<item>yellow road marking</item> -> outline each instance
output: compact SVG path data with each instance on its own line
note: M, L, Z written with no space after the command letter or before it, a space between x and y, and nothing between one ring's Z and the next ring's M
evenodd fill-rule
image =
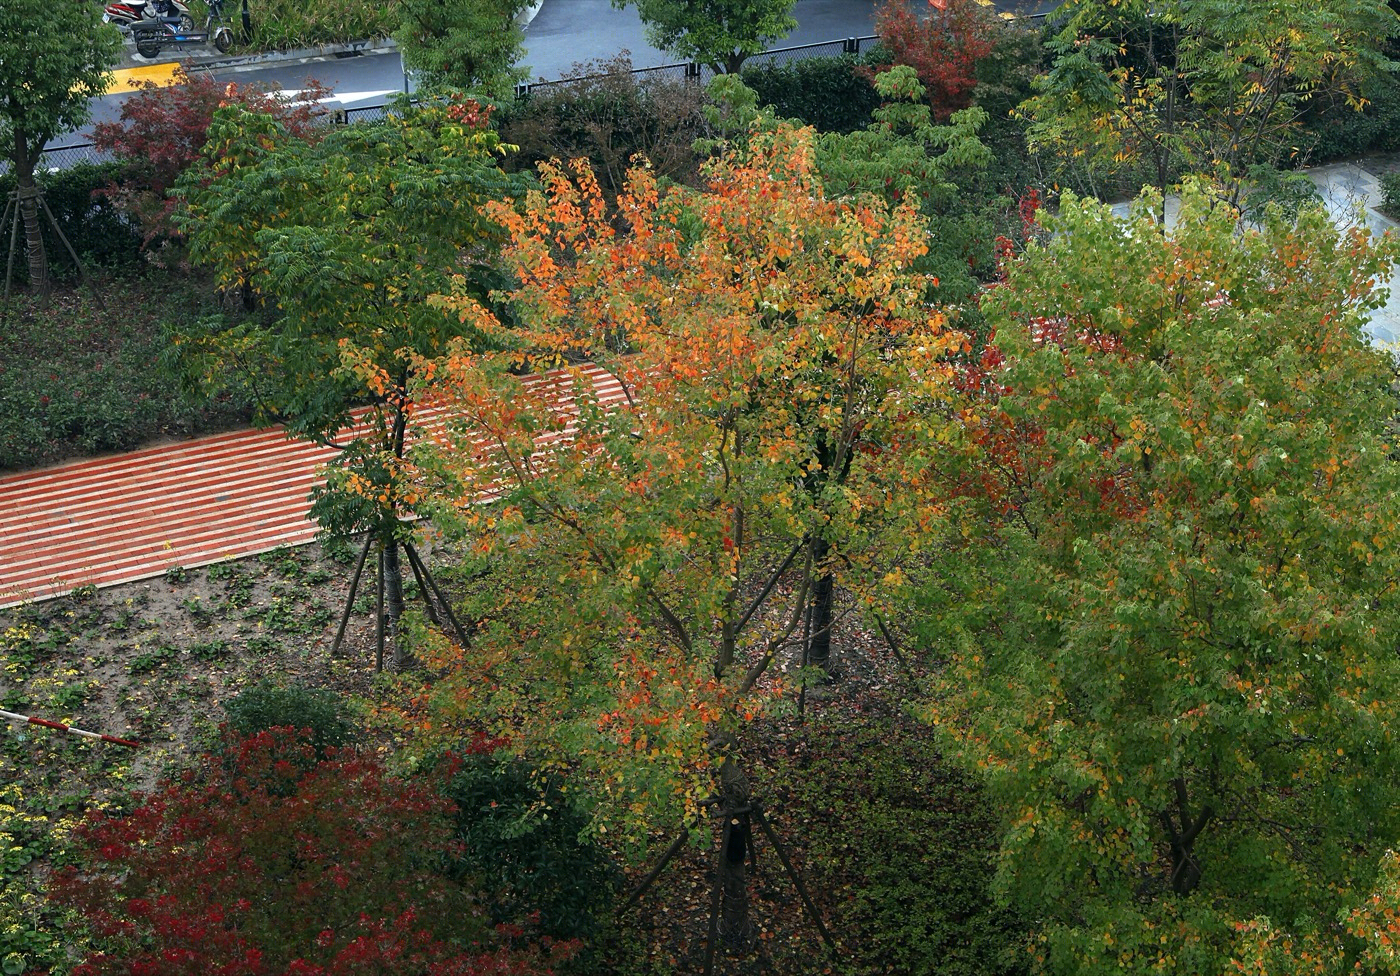
M108 94L129 92L139 89L143 83L151 82L163 87L173 85L177 70L180 66L179 62L173 61L164 63L121 69L112 72L110 85L108 89Z

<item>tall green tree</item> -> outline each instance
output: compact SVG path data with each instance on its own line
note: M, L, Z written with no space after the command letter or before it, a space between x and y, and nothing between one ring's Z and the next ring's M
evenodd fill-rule
M532 0L399 0L403 24L395 34L405 65L417 74L421 87L458 90L500 98L511 94L514 85L525 78L525 72L516 65L523 53L523 30L519 17Z
M1381 51L1400 26L1386 0L1284 0L1242 5L1226 0L1173 0L1163 3L1140 0L1074 0L1064 6L1065 24L1047 45L1055 57L1051 70L1037 80L1038 91L1021 109L1031 122L1031 146L1054 149L1072 162L1083 161L1098 178L1121 171L1126 164L1145 163L1159 191L1183 173L1203 174L1220 182L1230 203L1238 204L1255 167L1275 167L1293 158L1301 114L1310 99L1325 91L1347 96L1366 75L1393 67Z
M772 42L785 36L798 25L791 12L796 0L611 0L617 9L634 6L647 29L648 39L658 48L683 59L707 64L717 73L737 73L747 57L764 52Z
M0 9L0 144L15 173L19 208L24 224L31 284L42 293L48 290L48 263L41 229L39 192L33 176L45 145L56 136L80 126L89 118L88 102L107 90L109 70L117 61L122 44L116 30L102 25L100 7L89 2L49 3L42 0L8 0Z
M250 293L261 307L256 314L190 344L206 378L220 383L230 374L244 378L265 422L284 422L290 433L340 449L311 513L331 537L368 531L385 553L389 621L396 626L403 601L398 545L411 537L407 520L419 500L409 447L419 414L415 388L421 363L444 353L450 340L477 334L427 300L453 284L483 298L493 283L489 256L501 232L478 208L511 192L514 183L498 169L499 142L479 104L470 101L408 110L374 125L331 128L317 141L290 135L278 120L234 105L220 109L211 125L204 160L182 176L192 257L214 268L223 287ZM396 664L406 661L406 645L395 639Z
M936 460L961 530L925 552L940 574L922 592L925 638L938 666L927 708L952 753L983 775L1004 819L999 891L1043 921L1035 955L1044 970L1058 973L1221 972L1256 952L1259 931L1327 948L1340 961L1358 948L1335 920L1370 891L1383 853L1400 839L1400 668L1393 643L1400 623L1400 474L1386 430L1397 409L1394 361L1368 342L1362 326L1396 254L1396 243L1336 230L1319 211L1288 222L1275 211L1258 230L1239 231L1235 214L1189 185L1176 229L1164 233L1155 216L1161 201L1146 196L1125 225L1101 206L1067 195L1048 244L1034 245L986 304L1004 364L967 386L989 399L962 412L970 455L949 451Z

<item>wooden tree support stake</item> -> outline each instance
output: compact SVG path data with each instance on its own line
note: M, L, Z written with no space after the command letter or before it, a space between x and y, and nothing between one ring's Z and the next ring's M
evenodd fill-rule
M382 672L386 643L385 622L385 548L382 540L379 545L378 558L377 593L376 637L377 644L376 657L376 672Z
M7 305L11 296L11 290L15 257L17 250L17 243L20 215L18 205L18 195L17 191L9 195L5 211L6 219L10 221L10 236L4 299Z
M787 855L786 851L768 822L759 803L755 801L752 804L752 813L765 835L773 846L783 866L798 892L803 904L819 931L829 950L835 956L837 949L834 939L829 932L808 893L804 884Z
M367 557L373 542L372 536L367 536L356 563L345 605L337 631L330 650L331 656L335 656L342 642L350 618Z
M719 935L719 915L721 902L722 874L719 859L723 858L730 839L731 827L731 818L726 815L723 819L723 826L721 843L716 856L706 948L706 952L703 972L705 976L712 976L716 949Z
M439 602L461 645L465 648L469 642L464 630L454 612L449 601L439 587L434 576L429 572L425 564L416 550L411 544L405 542L405 548L409 556L410 562L415 568L415 573L421 573ZM429 600L428 590L424 590L424 596L425 602Z
M616 913L617 917L627 912L654 883L667 865L681 849L689 836L690 828L685 826L676 836L653 868L631 892Z
M94 286L88 276L84 265L47 204L45 197L40 193L39 202L51 225L73 261L82 282L93 296L99 308L105 312L106 306L100 294Z
M407 554L411 571L420 593L430 621L436 627L442 630L443 626L434 602L433 591L428 588L424 576L427 567L421 567L411 547L405 542L404 547Z

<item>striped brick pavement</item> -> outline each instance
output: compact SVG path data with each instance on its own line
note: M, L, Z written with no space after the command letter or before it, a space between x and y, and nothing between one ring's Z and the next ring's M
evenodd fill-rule
M281 428L226 433L105 458L77 461L49 468L0 476L0 607L59 596L83 585L108 586L158 576L175 566L192 568L312 541L317 528L308 518L309 492L318 479L318 469L335 454L331 449L287 437ZM621 396L620 385L600 369L585 370L602 400L616 402ZM568 382L563 372L545 375L548 380ZM572 399L561 385L560 400Z

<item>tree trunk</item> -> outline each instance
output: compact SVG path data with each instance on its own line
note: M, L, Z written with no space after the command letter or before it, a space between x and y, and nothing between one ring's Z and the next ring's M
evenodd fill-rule
M749 918L749 897L747 885L747 859L752 844L749 781L734 757L726 756L720 771L721 812L724 818L724 843L720 853L718 867L721 891L720 936L727 949L743 950L750 948L753 936L753 926Z
M411 659L402 629L402 619L404 608L404 594L399 545L396 541L389 541L385 547L385 583L386 613L389 639L392 649L391 668L402 671L410 665Z
M1159 818L1168 835L1171 863L1170 885L1177 895L1188 895L1197 887L1202 877L1202 868L1194 853L1194 843L1201 832L1214 816L1213 808L1208 804L1203 806L1194 818L1190 814L1186 783L1182 776L1173 781L1176 798L1176 820L1169 811L1160 812Z
M14 134L16 182L19 208L24 227L31 286L39 296L46 298L49 293L48 262L41 229L39 191L33 175L38 154L36 147L31 147L24 132L16 130Z
M807 650L807 664L830 671L830 641L834 612L834 575L828 571L814 581L809 609L809 636ZM813 566L820 566L829 551L829 543L820 539L813 545Z

